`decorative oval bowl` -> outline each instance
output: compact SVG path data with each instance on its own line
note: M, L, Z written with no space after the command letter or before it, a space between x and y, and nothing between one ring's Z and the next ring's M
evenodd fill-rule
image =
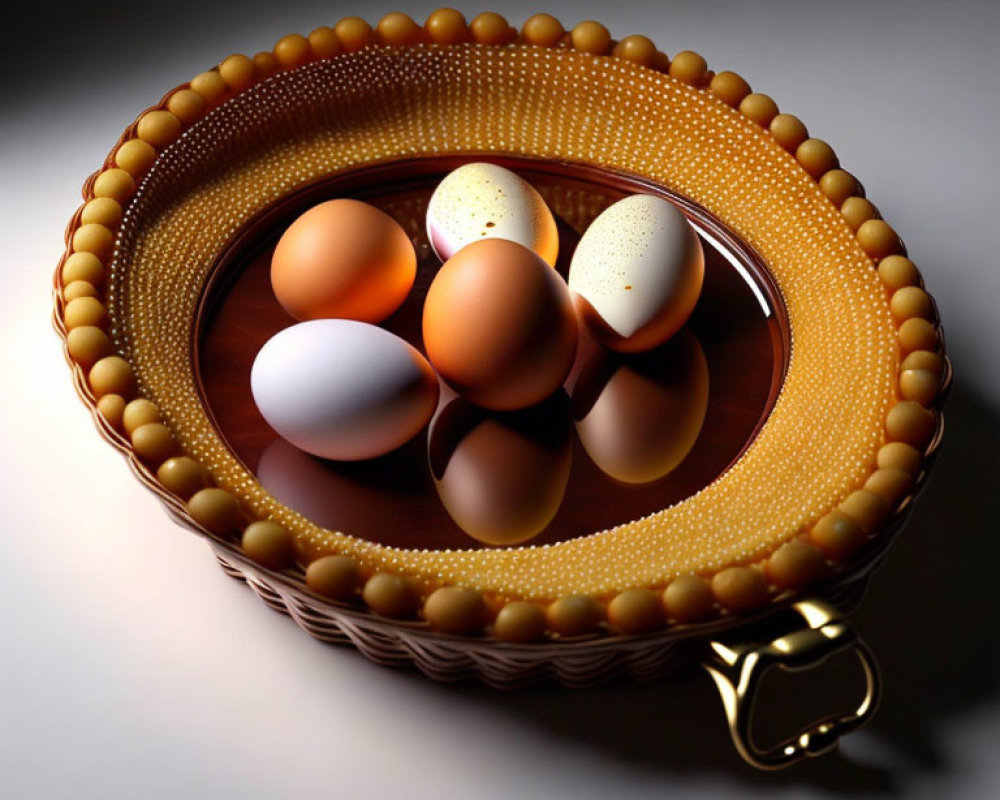
M102 432L180 523L209 539L223 568L319 639L351 643L379 664L412 664L440 681L476 677L501 688L549 678L581 688L623 673L648 680L700 659L720 688L735 745L751 764L770 769L825 751L874 713L879 692L875 662L844 617L920 493L943 432L941 406L951 378L935 307L902 243L827 145L732 72L714 73L691 51L668 57L640 35L614 42L603 25L586 21L568 33L551 17L536 14L518 32L493 13L472 20L443 8L420 27L403 14L389 14L373 29L357 18L279 41L272 52L232 57L174 90L130 125L84 189L55 278L55 318L78 389ZM418 254L417 284L402 307L383 326L419 347L422 300L440 264L423 233L428 198L447 172L469 161L492 161L517 172L540 192L558 221L562 275L578 239L601 210L631 193L656 194L680 208L701 238L707 262L702 297L681 335L643 357L616 357L582 347L569 381L549 402L513 415L488 414L452 398L442 401L427 431L389 456L352 464L323 461L297 450L270 430L254 405L248 379L255 354L272 335L293 323L272 295L267 272L277 238L300 213L323 200L354 196L383 209L406 229ZM801 669L844 649L857 653L867 688L857 708L827 718L773 747L759 747L750 732L755 689L767 668ZM511 546L499 546L454 507L472 490L484 497L486 516L545 506L544 520ZM588 420L598 411L615 422L610 447L591 436ZM455 481L453 463L471 461L471 476Z

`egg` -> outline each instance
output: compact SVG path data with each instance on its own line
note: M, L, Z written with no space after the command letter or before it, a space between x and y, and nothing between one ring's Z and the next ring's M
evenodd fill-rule
M289 326L268 340L257 354L251 372L251 393L263 418L281 436L303 451L332 460L361 460L383 455L405 443L421 430L434 412L438 396L438 382L429 364L413 346L382 328L352 320L313 320Z
M503 239L487 239L466 246L442 265L430 286L424 304L422 324L426 354L441 377L461 395L482 408L503 411L521 409L542 401L560 387L573 364L579 332L569 292L563 279L534 252L523 246Z
M578 314L604 346L620 352L639 352L651 349L665 342L685 324L699 299L704 277L704 255L699 238L680 210L664 199L651 195L633 195L611 205L593 221L579 241L571 262L568 282Z
M637 355L623 355L610 352L583 339L581 353L569 382L575 426L578 438L591 459L605 474L622 483L643 484L665 477L685 459L696 443L706 417L709 394L709 374L707 361L700 343L689 330L683 329L675 338L655 350Z
M476 162L464 165L449 173L436 188L429 202L426 218L427 235L433 250L442 261L449 259L463 247L480 239L499 238L516 242L534 251L549 264L555 266L558 254L558 233L554 217L540 194L525 180L506 168L486 162Z
M416 254L411 241L401 226L384 212L366 203L346 198L320 203L299 216L280 237L272 257L270 274L273 291L280 304L295 319L341 318L377 323L388 317L403 303L414 283L416 272Z
M428 454L433 479L442 503L454 521L472 538L489 545L508 546L524 543L541 533L553 519L563 500L570 474L572 449L571 428L565 393L560 392L538 406L517 412L499 413L483 411L460 397L445 404L432 421L428 439Z

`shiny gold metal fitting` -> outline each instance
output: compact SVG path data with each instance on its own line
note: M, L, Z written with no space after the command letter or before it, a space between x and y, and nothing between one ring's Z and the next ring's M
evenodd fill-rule
M841 737L865 725L875 713L881 694L878 667L871 652L852 626L831 606L818 600L805 600L789 607L801 617L802 627L793 628L770 640L729 644L719 641L711 641L708 657L701 663L714 680L722 698L732 739L737 750L746 761L759 769L776 770L835 749ZM774 666L786 671L800 671L817 667L833 654L852 650L860 661L866 681L865 696L853 712L833 714L811 724L793 736L768 749L759 749L753 738L751 728L758 690L765 673Z

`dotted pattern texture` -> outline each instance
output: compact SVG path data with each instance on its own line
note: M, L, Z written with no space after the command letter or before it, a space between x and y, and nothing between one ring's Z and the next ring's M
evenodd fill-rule
M428 586L451 582L503 596L544 600L579 592L603 597L630 586L661 586L684 573L711 574L729 565L755 562L807 528L860 485L871 471L884 436L883 419L894 397L899 355L893 322L876 272L842 217L803 169L767 133L716 98L662 74L624 62L560 49L467 46L363 50L278 75L218 107L163 153L140 187L119 235L110 281L109 302L114 342L133 363L141 391L161 408L165 420L185 449L209 468L219 485L237 494L256 517L276 519L290 529L306 559L334 551L354 556L367 568L409 573ZM773 413L748 451L731 470L692 498L642 519L556 545L495 550L403 551L320 528L270 497L226 449L201 406L192 371L192 323L209 268L241 224L279 198L314 179L364 163L399 157L472 152L511 153L614 168L647 177L707 207L763 256L785 298L794 341L787 378Z

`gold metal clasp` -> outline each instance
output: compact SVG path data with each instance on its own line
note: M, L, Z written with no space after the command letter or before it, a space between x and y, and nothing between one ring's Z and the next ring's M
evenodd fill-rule
M753 766L766 770L781 769L799 761L834 750L841 737L867 723L877 708L881 691L878 667L871 652L850 623L842 619L836 608L817 600L806 600L794 604L789 608L801 617L801 625L767 641L732 644L713 640L702 665L712 677L721 695L734 745L742 757ZM754 743L751 727L757 692L764 674L774 666L790 672L815 668L832 655L852 650L861 662L867 688L861 702L853 712L834 714L813 723L795 735L768 749L761 749Z

